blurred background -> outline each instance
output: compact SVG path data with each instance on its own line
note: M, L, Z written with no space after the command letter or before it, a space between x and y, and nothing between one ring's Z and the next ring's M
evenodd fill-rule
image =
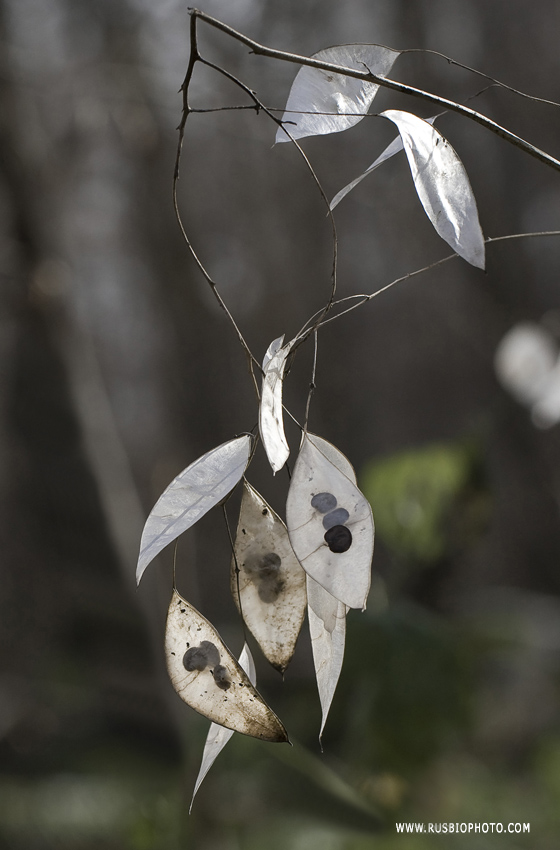
M12 850L204 850L430 848L442 839L396 835L395 821L531 823L531 835L453 836L458 848L554 848L560 836L560 428L535 428L529 411L499 386L493 358L502 336L519 321L539 322L555 339L560 333L559 239L522 240L489 246L486 274L457 260L400 285L322 331L309 429L332 441L352 460L377 522L374 578L367 613L349 613L346 661L319 752L320 715L306 625L284 682L255 651L260 689L291 732L293 749L233 736L188 809L209 724L175 696L164 670L163 634L172 581L170 552L153 564L136 591L134 575L141 526L167 483L198 456L256 424L256 406L243 352L182 241L172 208L171 189L183 79L189 56L187 5L173 0L2 0L0 92L0 474L2 565L0 588L0 847ZM330 229L320 197L292 145L273 146L275 126L253 111L221 111L189 117L178 195L187 229L257 358L283 332L290 338L328 296L331 259ZM203 9L270 46L308 55L331 44L360 41L437 50L536 96L560 101L559 5L551 0L345 0L207 0ZM370 176L337 207L340 296L368 292L449 253L422 212L402 153ZM438 122L467 167L486 236L560 227L559 175L478 126L450 113ZM221 515L215 510L182 540L178 552L178 589L215 624L234 653L240 652L243 635L229 591L229 544ZM370 164L395 135L388 122L371 117L345 133L303 141L329 198ZM255 88L267 106L283 109L296 68L250 55L245 47L201 25L201 51ZM559 157L560 109L493 88L471 105L552 154ZM461 101L480 91L486 82L432 54L410 53L398 58L392 77ZM191 105L202 108L247 104L244 94L210 69L196 67ZM302 420L313 355L308 345L300 351L286 384L286 405ZM281 514L289 481L284 473L273 479L260 450L251 468L251 481ZM400 108L431 116L429 105L380 90L373 109ZM293 463L299 432L288 426Z

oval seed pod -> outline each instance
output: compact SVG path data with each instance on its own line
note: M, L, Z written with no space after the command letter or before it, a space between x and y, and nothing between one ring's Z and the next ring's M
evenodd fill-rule
M279 126L275 142L284 142L309 136L343 131L361 121L367 112L379 88L378 84L350 78L339 74L304 66L298 72L292 85L282 119L282 124L286 123L286 130ZM378 76L387 76L399 52L381 45L369 44L334 45L313 54L313 58L348 68L367 69Z
M386 110L379 115L388 119L396 125L401 136L418 197L427 215L439 236L447 242L455 252L477 268L485 269L485 243L479 220L475 198L465 168L452 146L431 124L415 115L401 110Z
M177 693L188 705L214 722L229 729L270 742L284 742L288 740L287 732L278 718L255 689L247 676L223 642L214 627L174 589L168 612L165 639L165 649L168 673ZM216 667L190 671L185 669L183 661L186 652L192 647L201 647L202 642L209 642L219 654L219 663ZM219 667L225 668L225 674ZM215 677L216 670L218 682Z
M342 668L345 642L347 606L336 599L319 584L307 575L308 616L313 658L322 712L322 721L319 736L320 741ZM315 435L313 439L314 444L335 467L356 485L356 479L353 467L344 455L339 452L331 443ZM329 514L323 518L323 526Z
M282 337L270 344L263 362L263 378L260 404L259 409L259 429L263 445L274 474L282 468L289 456L289 447L285 436L283 422L282 397L284 373L288 356L294 345L295 339L280 348Z
M322 712L322 718L319 739L321 738L342 667L344 653L347 609L345 605L337 600L315 581L308 576L307 581L308 605L308 617L312 649L318 689Z
M146 568L159 553L225 497L239 482L248 464L252 445L252 438L248 435L242 435L213 449L195 461L173 480L158 499L147 519L142 534L136 576L138 584Z
M307 573L337 599L352 608L365 608L371 579L371 563L373 552L374 527L371 507L354 482L341 469L347 470L349 463L332 445L326 453L323 449L323 441L305 432L292 476L286 505L288 531L294 552ZM341 540L333 551L326 540L322 514L312 506L312 499L316 493L328 493L336 497L337 503L345 508L349 515ZM332 463L338 454L341 458L340 464Z
M243 493L231 567L231 588L233 597L248 628L255 638L268 661L283 674L293 655L297 638L304 618L306 605L305 574L292 549L285 525L280 518L258 493L244 480Z

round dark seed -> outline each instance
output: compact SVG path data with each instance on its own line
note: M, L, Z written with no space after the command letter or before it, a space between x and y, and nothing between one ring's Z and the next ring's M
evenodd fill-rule
M277 575L281 564L281 558L274 552L270 552L263 555L259 554L249 554L243 564L243 568L248 575L255 579L265 578Z
M260 581L258 588L258 593L259 597L264 603L269 604L275 602L285 587L285 581L276 577L271 577Z
M336 553L342 553L347 551L350 547L352 543L352 535L350 529L342 525L335 525L326 531L324 538L331 552Z
M349 512L343 508L337 508L325 515L323 519L323 525L325 529L329 529L336 525L344 525L349 518Z
M231 677L226 667L222 665L217 665L214 669L213 674L214 680L217 686L222 689L225 690L229 689L231 685Z
M200 650L204 652L209 665L212 666L219 664L220 659L220 655L219 651L215 645L211 641L203 640L200 645Z
M281 559L275 552L271 552L264 555L260 563L260 567L259 572L261 577L267 577L274 576L277 574L281 564Z
M201 671L207 667L208 663L207 655L204 649L200 647L191 647L185 654L183 658L183 665L187 671L191 672L196 670Z
M333 510L337 504L337 498L332 494L324 492L316 494L312 497L311 502L312 507L322 513L326 513Z

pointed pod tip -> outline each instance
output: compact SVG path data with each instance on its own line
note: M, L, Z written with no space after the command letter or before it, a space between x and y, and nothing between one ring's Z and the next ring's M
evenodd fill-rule
M290 745L291 746L293 746L291 740L290 742L289 736L287 731L283 726L282 728L282 737L278 739L279 744L280 743L286 743Z
M477 250L460 254L469 264L484 271L485 271L486 261L486 254L484 240L481 246ZM484 235L480 234L482 241Z
M270 661L272 667L281 675L283 680L284 680L284 678L285 672L287 668L287 664L284 665L276 663L277 662Z

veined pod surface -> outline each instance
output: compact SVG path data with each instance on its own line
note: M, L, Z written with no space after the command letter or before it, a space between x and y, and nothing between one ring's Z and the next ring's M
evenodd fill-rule
M371 507L356 485L353 470L347 459L331 444L326 450L324 440L305 432L291 479L286 508L288 533L294 552L308 575L338 600L351 608L365 608L371 580L371 564L373 552L374 526ZM346 522L326 531L323 522L326 512L333 505L349 514ZM331 494L337 502L326 497Z
M174 589L168 612L165 640L165 651L168 672L173 686L181 699L198 712L221 726L268 742L286 742L288 738L285 728L251 683L250 679L225 645L214 627ZM210 663L203 669L187 669L191 664L184 665L185 654L193 647L204 650ZM208 652L208 643L214 648ZM217 655L220 661L216 665Z
M291 659L305 614L306 604L305 573L294 553L284 523L256 490L244 479L243 494L231 567L231 588L233 597L247 626L255 638L268 661L283 674Z

